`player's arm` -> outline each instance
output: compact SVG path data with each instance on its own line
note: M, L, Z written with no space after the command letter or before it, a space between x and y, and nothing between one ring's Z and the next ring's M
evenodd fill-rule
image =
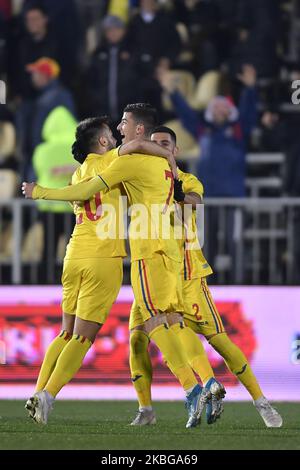
M82 182L74 185L68 186L62 188L56 189L45 188L35 183L28 183L24 182L22 185L22 192L26 198L37 199L57 200L62 201L84 201L90 199L95 193L105 189L107 187L106 183L98 176L93 178L87 182Z
M119 157L133 153L138 153L146 155L156 156L168 159L168 161L173 174L174 178L178 178L177 167L175 159L173 155L169 150L162 146L156 143L149 140L143 139L133 139L132 141L121 145L118 150Z
M28 183L24 182L22 185L22 191L26 198L68 201L84 201L90 199L95 193L112 187L124 181L128 181L136 178L137 170L135 161L131 157L125 158L125 157L113 161L109 167L99 175L86 182L81 182L77 184L58 189L43 188L35 183Z
M174 198L177 202L185 204L191 204L195 210L197 204L201 204L203 201L203 186L199 180L195 176L191 175L186 175L184 182L183 180L174 181ZM186 187L186 193L185 189Z

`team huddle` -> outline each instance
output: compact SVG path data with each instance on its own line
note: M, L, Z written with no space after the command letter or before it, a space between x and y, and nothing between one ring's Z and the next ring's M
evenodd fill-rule
M23 183L23 193L27 198L71 201L77 221L65 255L62 278L63 292L62 308L63 312L62 330L47 349L39 374L34 395L28 399L25 406L31 418L38 423L46 424L57 394L75 375L108 315L122 285L123 269L123 258L127 256L123 226L124 200L128 203L131 221L129 232L131 264L131 281L134 297L129 319L130 339L130 367L132 383L137 394L139 409L131 424L139 426L156 424L156 418L151 399L152 365L148 350L149 342L153 341L162 353L165 363L184 389L188 417L186 428L198 426L205 409L207 422L211 424L221 417L225 387L216 379L198 334L202 335L223 358L228 368L246 388L267 427L282 427L282 418L266 399L244 354L228 337L206 281L212 270L203 254L196 235L196 208L201 204L204 190L202 184L194 175L182 172L176 165L177 145L176 136L172 129L156 124L156 111L150 105L138 103L129 105L125 108L118 130L122 136L122 144L118 149L106 117L85 119L78 125L72 150L74 157L80 164L73 176L71 186L59 189L44 188L34 183ZM137 236L138 225L143 225L143 236ZM163 236L167 221L170 237ZM183 217L184 209L189 207L188 217ZM154 217L153 206L157 208L159 217ZM174 236L179 227L182 237ZM187 225L193 228L193 240ZM102 236L102 229L112 236ZM138 214L142 207L143 218Z

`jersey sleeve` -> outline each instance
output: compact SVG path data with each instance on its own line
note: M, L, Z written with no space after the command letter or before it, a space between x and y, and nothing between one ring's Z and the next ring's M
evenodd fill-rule
M180 172L179 177L183 182L183 187L184 193L195 193L203 197L204 191L203 185L202 184L198 179L198 178L191 174Z
M71 184L74 185L72 184L77 184L79 182L80 176L79 177L80 173L80 167L76 169L73 174L71 180Z
M99 176L108 188L110 188L122 182L127 182L137 178L139 174L139 169L135 158L129 155L118 158L111 163L107 169L102 172Z

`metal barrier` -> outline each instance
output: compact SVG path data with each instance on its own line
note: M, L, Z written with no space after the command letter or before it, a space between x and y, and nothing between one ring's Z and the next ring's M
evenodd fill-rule
M291 285L299 283L300 263L300 198L253 198L237 199L205 199L205 236L204 251L215 272L214 282L222 284L258 284ZM41 222L40 214L34 201L22 199L9 200L0 200L0 283L11 284L20 284L59 283L65 243L59 243L59 248L55 247L53 235L55 225L60 225L64 234L71 234L74 218L72 214L63 214L62 221L56 222L54 213L50 213ZM129 258L125 262L125 270L129 269ZM45 237L48 241L43 251L43 241ZM45 223L49 225L46 233ZM41 232L44 225L44 234Z

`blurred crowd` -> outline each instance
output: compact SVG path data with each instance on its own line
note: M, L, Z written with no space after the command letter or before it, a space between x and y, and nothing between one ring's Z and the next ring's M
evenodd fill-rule
M115 125L119 120L125 105L130 102L144 101L152 103L158 110L161 122L177 119L196 141L201 150L201 156L195 167L207 184L209 196L242 196L246 194L245 180L247 173L244 156L247 151L282 152L286 153L285 178L281 193L289 195L300 195L300 164L297 157L300 144L297 131L299 120L297 112L289 110L291 79L300 77L300 51L297 47L297 21L300 1L290 0L130 0L0 0L0 78L6 82L7 104L0 107L1 139L6 152L0 152L0 167L16 170L22 179L32 179L38 175L34 165L34 153L39 145L46 142L45 128L52 111L61 106L77 121L87 116L109 114ZM227 187L221 188L214 168L220 168L226 159L229 163ZM5 140L12 139L13 133L8 123L14 127L16 145L4 145ZM267 176L272 169L258 166L258 176ZM208 135L212 145L207 145Z
M88 116L108 114L114 126L118 123L125 105L131 102L148 102L157 108L160 121L172 127L177 133L183 170L193 170L203 182L208 197L281 196L300 196L300 139L298 130L300 123L299 106L292 103L292 81L300 79L300 0L0 0L0 99L0 199L19 196L20 180L36 180L47 187L67 185L75 166L70 150L77 122ZM69 210L64 204L50 207L40 207L41 214L51 211L58 215ZM64 231L59 222L55 239ZM249 154L257 153L258 159L246 160ZM262 158L265 153L275 156L270 159ZM6 105L4 101L4 82L6 87Z

